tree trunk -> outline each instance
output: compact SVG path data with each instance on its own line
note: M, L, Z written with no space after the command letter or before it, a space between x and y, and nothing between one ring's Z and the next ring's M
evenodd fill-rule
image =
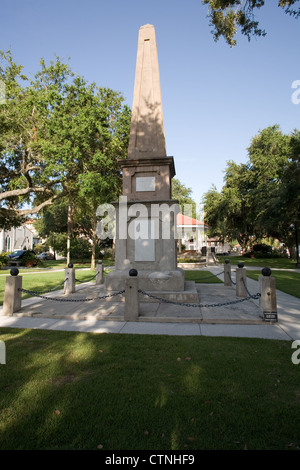
M92 231L92 250L91 265L91 269L93 270L95 269L96 261L96 242L97 244L96 236L97 238L96 231L97 220L96 213L96 209L94 208L93 224Z
M91 266L91 270L94 270L95 268L96 251L96 246L94 240L93 241L92 249Z
M298 229L298 225L299 224L295 223L295 233L296 249L296 266L299 267L299 242Z
M68 210L67 221L67 267L71 261L70 258L70 250L71 238L72 220L72 201L70 197L69 200Z

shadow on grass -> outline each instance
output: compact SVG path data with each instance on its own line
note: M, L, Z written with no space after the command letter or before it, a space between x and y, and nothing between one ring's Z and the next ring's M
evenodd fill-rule
M291 361L291 343L283 341L231 338L147 336L138 335L96 334L34 330L1 329L0 339L6 342L7 364L1 366L0 385L0 449L40 449L167 450L220 449L283 449L300 447L299 370Z

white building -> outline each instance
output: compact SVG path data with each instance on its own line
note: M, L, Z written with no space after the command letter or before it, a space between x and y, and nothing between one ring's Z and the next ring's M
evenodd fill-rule
M203 222L185 215L179 213L177 216L177 239L184 245L186 250L190 250L200 252L203 246L207 246L207 235L208 225Z
M217 254L223 254L230 252L230 247L229 243L225 242L226 243L221 242L216 238L209 238L207 234L210 227L202 221L186 216L182 214L177 214L177 238L179 242L179 251L181 251L181 245L184 245L186 251L192 251L201 252L203 247L211 247L213 252Z
M39 243L39 236L35 233L31 220L19 227L9 229L11 230L6 230L0 229L0 253L7 252L12 252L15 250L29 249L31 250L35 244Z

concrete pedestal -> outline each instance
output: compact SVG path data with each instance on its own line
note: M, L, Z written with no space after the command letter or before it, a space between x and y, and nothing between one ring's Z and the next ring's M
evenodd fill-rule
M21 298L22 294L20 289L22 289L22 276L7 276L6 279L3 307L3 315L13 315L14 312L21 310Z
M65 277L64 294L68 295L75 292L75 269L73 268L69 268L65 269Z
M247 284L247 280L246 269L244 268L237 268L236 273L236 296L239 297L247 297L248 295L247 291L245 287Z
M277 310L276 287L275 277L266 276L259 276L259 290L261 294L260 301L259 306L260 304L260 314L265 321L277 321Z
M100 285L104 283L104 270L102 262L98 262L97 266L96 267L96 285Z
M125 306L124 321L137 321L139 316L139 296L138 292L139 286L139 279L136 277L127 277L125 281Z
M231 275L231 267L230 263L225 263L224 266L224 286L227 286L231 287L232 286Z

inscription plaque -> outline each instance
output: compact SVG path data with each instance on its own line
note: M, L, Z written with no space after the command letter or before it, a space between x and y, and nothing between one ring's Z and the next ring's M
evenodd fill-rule
M137 177L136 180L136 191L141 191L139 192L145 191L143 192L151 191L155 191L155 178L154 176L152 177Z
M155 241L153 237L154 229L154 220L139 220L135 222L135 261L155 261Z

